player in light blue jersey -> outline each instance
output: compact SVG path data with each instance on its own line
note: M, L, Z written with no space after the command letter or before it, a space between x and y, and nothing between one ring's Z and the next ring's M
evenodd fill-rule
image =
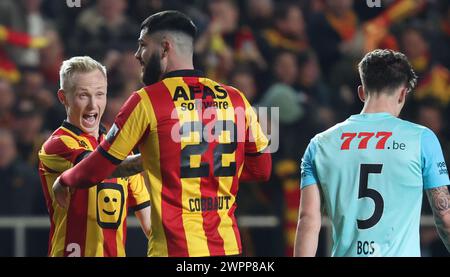
M425 127L402 120L398 117L404 105L407 94L413 89L416 83L416 76L405 55L391 50L376 50L367 54L359 64L359 69L362 85L358 87L358 95L365 104L361 114L351 116L345 121L314 137L311 141L302 159L301 172L301 183L302 193L294 254L296 256L312 256L316 253L323 209L331 220L333 241L332 256L420 256L419 231L423 189L425 190L433 210L436 226L443 242L450 252L450 195L447 187L450 183L446 166L438 139L432 131Z

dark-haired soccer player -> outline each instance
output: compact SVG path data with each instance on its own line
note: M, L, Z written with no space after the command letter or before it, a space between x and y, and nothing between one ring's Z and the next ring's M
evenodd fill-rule
M268 142L246 98L236 89L205 78L201 72L193 69L193 43L197 28L186 15L176 11L164 11L151 16L142 23L136 57L142 65L143 72L142 77L145 87L134 93L120 111L106 140L89 156L72 169L63 173L59 181L55 182L53 189L61 205L65 206L68 187L88 187L109 175L135 146L139 146L146 172L150 176L152 211L152 230L149 240L149 256L206 256L237 255L241 253L241 241L234 212L236 208L235 200L240 180L268 180L271 170L271 156L267 150Z
M434 214L437 228L445 245L450 252L450 195L447 187L450 183L446 166L438 139L432 131L425 127L402 120L398 118L408 94L416 85L416 76L405 55L389 50L376 50L367 54L358 65L362 86L358 86L358 94L364 105L361 114L351 116L345 121L314 137L311 141L303 157L301 179L302 193L294 256L315 256L321 223L321 208L325 209L332 222L333 239L332 256L420 256L419 228L423 189L426 190Z
M105 137L105 132L100 123L106 104L107 84L105 67L90 57L74 57L63 62L60 70L61 88L58 92L58 98L65 107L67 112L67 120L50 137L43 145L39 153L39 172L50 218L51 224L48 255L53 257L58 256L69 256L73 257L88 256L125 256L126 218L128 208L134 210L146 235L150 232L150 218L149 195L141 175L134 175L128 178L103 178L96 183L102 182L95 187L88 189L74 191L70 198L70 203L66 210L58 206L51 187L58 176L64 171L72 167L90 154ZM142 167L138 166L139 157L134 156L128 158L125 166L121 165L120 170L124 177L130 175L126 172L137 172L142 171ZM99 165L92 165L100 170ZM137 170L130 168L136 166ZM119 176L116 171L114 176Z

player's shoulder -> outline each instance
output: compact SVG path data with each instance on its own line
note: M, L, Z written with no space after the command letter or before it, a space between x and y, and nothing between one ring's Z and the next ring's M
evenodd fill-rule
M65 152L67 149L74 148L78 148L81 142L76 137L60 127L52 133L48 139L44 142L42 146L41 151L47 154L47 155L52 154L57 154L61 152Z
M160 94L164 91L169 92L170 90L168 86L168 85L176 87L180 85L186 84L183 80L182 78L167 78L165 79L164 79L149 85L147 85L138 90L134 91L131 97L138 97L142 98L145 94L150 95L156 94Z
M248 100L243 92L237 88L233 86L221 83L217 83L216 81L217 86L215 86L216 91L217 90L222 88L230 98L234 98L238 97L238 99L242 99L242 101L246 104L243 104L247 107L251 106Z
M231 85L226 84L221 82L218 82L212 79L206 78L207 82L215 89L224 89L228 94L235 95L240 95L242 98L244 95L244 93L237 88Z
M397 121L399 126L405 134L408 133L412 134L410 133L416 134L420 136L424 134L434 134L428 127L402 119L398 118L396 118Z
M125 102L122 106L118 114L118 116L122 117L123 118L128 118L131 113L139 107L140 108L145 108L147 105L141 100L146 99L146 98L150 100L149 95L151 91L153 91L150 87L152 86L145 86L147 87L142 87L142 88L132 92L132 94L127 98Z
M150 85L145 86L133 92L129 98L124 106L127 106L134 109L135 107L140 106L146 108L145 102L149 102L152 104L156 104L153 102L159 102L163 100L166 101L170 100L171 102L173 97L169 95L171 94L171 87L175 88L181 85L181 83L173 83L169 86L163 82L165 81L163 80Z
M132 92L130 96L127 98L126 102L129 103L131 102L136 103L140 102L140 100L145 96L143 95L147 95L151 92L156 90L153 87L153 85L149 85L151 86L146 86L136 90Z
M338 123L335 125L331 127L326 130L319 133L314 136L311 141L312 141L316 143L320 142L322 140L326 140L327 138L334 137L336 133L341 132L342 127L348 124L348 122L346 119L345 121Z
M228 92L238 94L243 94L239 89L231 85L229 85L222 83L216 82L217 85L222 87L226 89Z

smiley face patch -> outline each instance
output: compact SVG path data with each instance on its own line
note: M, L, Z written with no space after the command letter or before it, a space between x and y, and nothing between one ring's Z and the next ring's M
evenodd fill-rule
M122 217L125 200L123 187L121 185L113 183L102 183L97 186L97 221L100 227L107 229L116 229L120 226Z

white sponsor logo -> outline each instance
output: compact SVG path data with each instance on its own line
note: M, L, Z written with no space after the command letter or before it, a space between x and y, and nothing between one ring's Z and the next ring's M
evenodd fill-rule
M373 8L375 7L380 8L381 6L381 0L366 0L367 5L369 8Z
M81 7L81 0L66 0L66 3L67 7L72 8L76 7L79 8Z

